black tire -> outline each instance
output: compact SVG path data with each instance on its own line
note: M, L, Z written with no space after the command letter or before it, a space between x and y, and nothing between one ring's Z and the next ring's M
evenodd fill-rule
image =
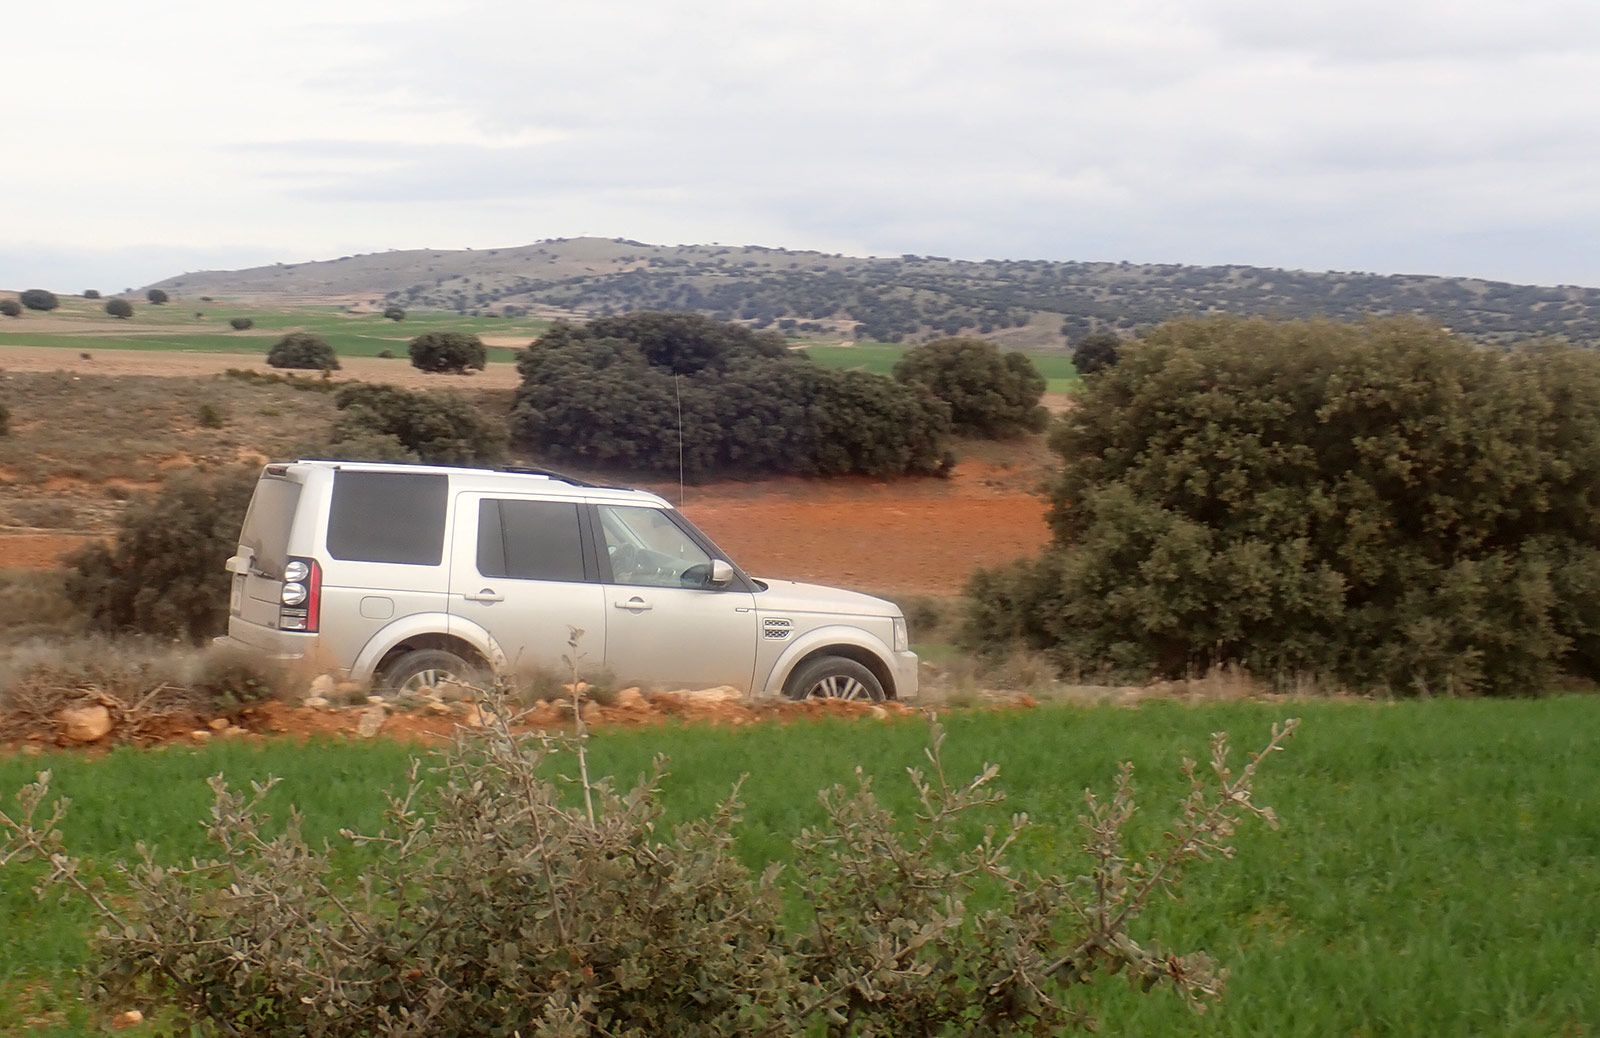
M388 696L419 693L425 687L439 690L439 685L449 681L481 688L484 676L480 667L447 650L433 649L416 649L398 656L383 668L375 683L377 694Z
M886 698L883 687L875 675L865 666L853 660L837 656L821 656L803 663L792 673L785 686L786 693L791 699L800 700L811 698L835 698L860 701L881 701Z

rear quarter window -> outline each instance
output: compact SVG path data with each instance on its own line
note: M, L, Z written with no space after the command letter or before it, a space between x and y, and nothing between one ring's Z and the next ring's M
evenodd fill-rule
M444 474L349 471L339 471L334 478L326 547L331 558L341 560L427 566L436 566L442 563L449 478Z

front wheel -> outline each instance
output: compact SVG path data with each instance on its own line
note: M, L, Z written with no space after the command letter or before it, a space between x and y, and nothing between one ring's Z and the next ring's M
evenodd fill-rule
M379 693L388 696L417 695L427 690L442 691L441 686L454 684L476 687L482 684L483 676L479 669L455 653L438 649L416 649L398 656L383 670L376 683Z
M822 656L805 663L795 670L786 684L786 694L792 699L826 698L859 701L881 701L885 699L884 689L878 679L868 668L853 660L836 656Z

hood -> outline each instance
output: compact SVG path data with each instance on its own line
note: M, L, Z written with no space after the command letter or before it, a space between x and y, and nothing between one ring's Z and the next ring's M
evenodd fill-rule
M760 579L769 589L754 596L758 612L808 613L892 617L901 615L900 607L891 602L856 592L830 587L784 580Z

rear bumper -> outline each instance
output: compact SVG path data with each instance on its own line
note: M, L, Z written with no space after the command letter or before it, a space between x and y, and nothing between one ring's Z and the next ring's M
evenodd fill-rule
M244 621L237 617L230 617L228 634L214 639L212 643L219 648L251 654L278 661L299 661L310 655L317 643L318 635L299 632L280 631Z

